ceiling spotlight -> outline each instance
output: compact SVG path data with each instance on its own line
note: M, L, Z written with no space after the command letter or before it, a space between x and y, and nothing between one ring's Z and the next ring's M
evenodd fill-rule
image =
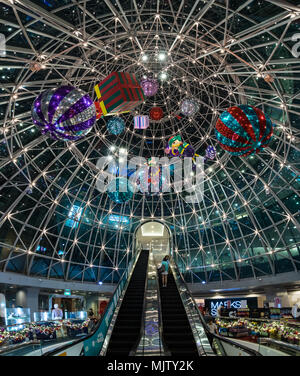
M164 52L160 52L162 53L159 53L158 58L160 61L164 61L166 58L166 54Z
M164 72L163 71L160 75L160 79L162 80L166 80L168 77L168 75Z
M147 61L148 60L148 56L144 54L143 56L142 54L142 61Z

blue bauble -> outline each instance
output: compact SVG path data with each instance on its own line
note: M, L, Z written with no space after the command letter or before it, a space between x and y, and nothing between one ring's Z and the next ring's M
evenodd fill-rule
M115 202L118 203L123 203L128 201L132 199L134 191L134 188L131 182L127 179L123 177L119 177L111 180L107 187L107 193L110 199Z
M124 131L125 127L125 123L123 119L119 117L114 117L110 119L107 124L107 128L110 134L117 135L121 134Z

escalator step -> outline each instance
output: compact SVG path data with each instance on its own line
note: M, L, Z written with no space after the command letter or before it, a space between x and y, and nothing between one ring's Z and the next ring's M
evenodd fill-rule
M194 338L182 301L172 274L168 276L168 282L167 287L162 287L161 278L159 279L163 327L163 336L166 344L172 355L177 356L198 355L198 353Z
M147 270L149 251L142 251L134 269L131 279L124 296L116 321L107 350L107 355L122 356L128 356L132 348L138 339L140 334L140 329L143 306L145 282L146 280L146 270Z

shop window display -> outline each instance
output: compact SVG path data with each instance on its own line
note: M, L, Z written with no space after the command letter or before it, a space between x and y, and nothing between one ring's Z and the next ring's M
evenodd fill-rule
M290 343L299 346L300 344L300 322L294 322L275 320L260 319L248 318L250 319L241 318L232 320L224 318L217 318L216 321L220 334L225 336L245 339L255 341L260 337L266 337Z
M6 324L9 325L21 324L30 321L30 309L24 308L7 308L6 311Z
M67 320L53 321L45 322L27 323L19 325L0 327L0 346L7 346L35 340L42 340L53 341L71 338L88 334L89 327L95 325L95 319L89 320L91 319L83 320L69 319Z

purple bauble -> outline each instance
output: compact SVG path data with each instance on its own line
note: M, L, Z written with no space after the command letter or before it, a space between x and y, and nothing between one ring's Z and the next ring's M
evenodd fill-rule
M56 140L70 141L75 141L83 137L88 134L96 121L96 111L95 106L90 96L79 89L69 86L62 86L60 87L47 90L40 94L34 102L32 106L32 115L33 123L40 128L43 134L50 132L49 133L50 137Z
M143 79L140 83L140 87L141 86L145 95L146 96L150 97L156 94L159 88L159 84L157 80L155 79L149 78L145 78L147 79Z

